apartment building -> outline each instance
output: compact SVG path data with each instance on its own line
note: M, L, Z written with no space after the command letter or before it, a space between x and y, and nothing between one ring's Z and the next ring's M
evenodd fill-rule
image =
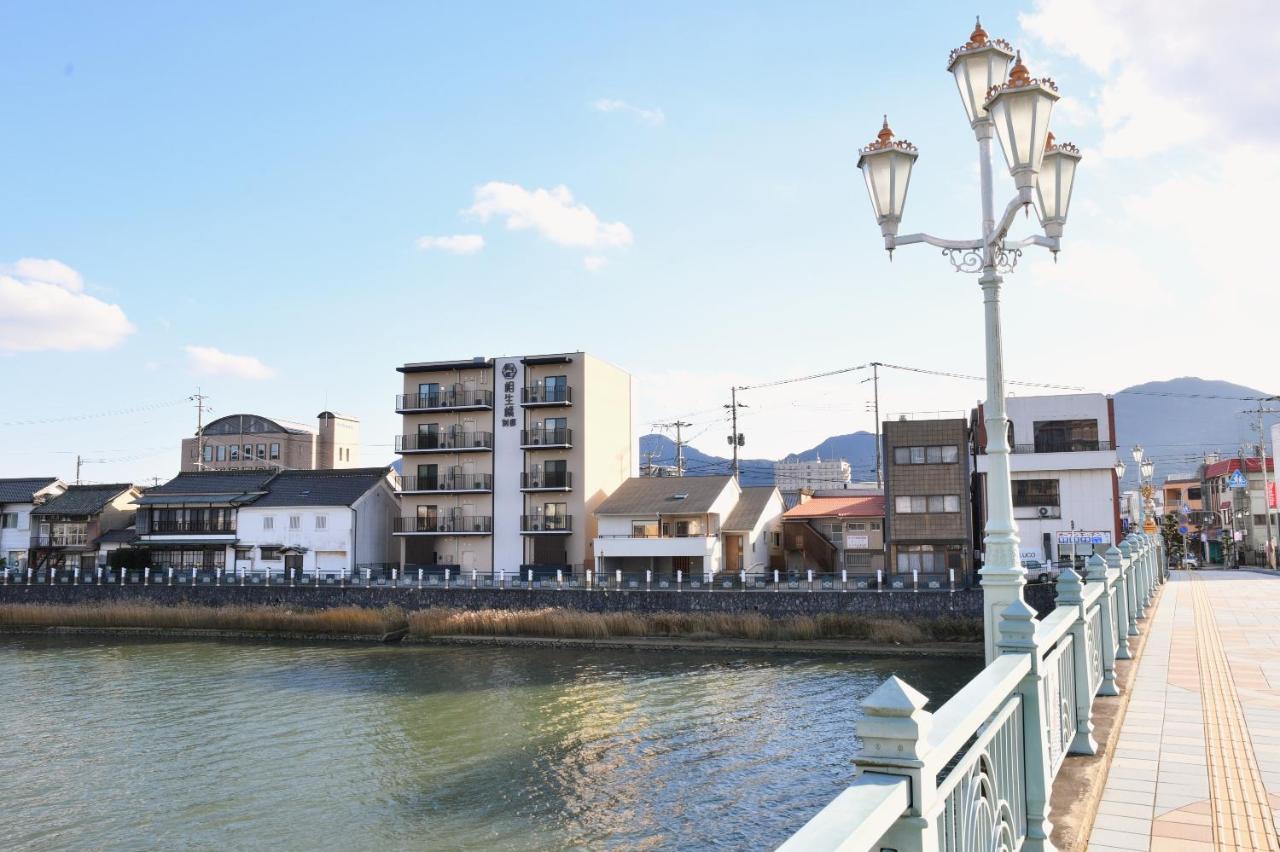
M1204 518L1210 522L1201 532L1207 540L1209 562L1263 564L1266 560L1267 526L1268 505L1261 458L1255 457L1236 458L1217 460L1205 465L1202 474L1202 494L1206 501ZM1273 542L1280 532L1280 514L1270 507ZM1266 480L1275 485L1274 459L1266 459Z
M9 568L23 568L27 565L31 534L31 512L39 505L66 490L66 484L56 477L39 477L11 478L0 479L0 563Z
M850 464L845 459L825 460L818 459L807 461L791 461L779 462L774 465L774 484L782 491L797 491L803 488L816 489L834 489L841 488L852 482L852 472Z
M973 568L973 526L971 513L968 423L961 418L900 419L882 424L883 455L885 462L885 505L889 573L908 574L915 571L939 574L954 570L957 582L968 582Z
M1114 468L1117 456L1113 399L1102 394L1011 396L1006 401L1012 453L1010 457L1014 518L1018 528L1021 559L1045 562L1103 552L1122 537L1120 491ZM986 519L986 475L989 469L983 404L972 412L973 451L978 482L976 489L977 524L980 531Z
M1167 477L1162 487L1164 513L1176 515L1179 523L1188 527L1187 538L1198 538L1202 525L1204 507L1202 482L1199 476L1179 475L1172 475Z
M791 572L812 571L820 573L872 574L885 568L885 496L877 494L854 496L811 496L802 490L799 503L783 515L783 538L787 569Z
M73 485L32 509L30 514L29 567L33 570L82 569L89 570L105 563L107 552L120 544L109 533L127 528L133 523L136 509L135 502L142 490L128 482L119 484Z
M251 414L233 414L218 418L205 425L195 436L182 439L180 471L213 470L223 471L256 470L342 469L360 467L360 432L358 419L324 410L317 417L317 427Z
M440 570L447 566L489 575L531 569L540 574L566 569L581 570L594 565L595 507L634 472L631 375L584 352L410 363L400 366L403 392L395 398L403 426L394 443L401 458L401 513L394 525L402 568Z
M633 574L650 570L655 579L683 578L709 580L721 572L758 574L781 565L780 520L784 510L781 494L775 486L741 487L733 476L635 477L626 480L596 508L598 536L593 544L599 571L622 571Z

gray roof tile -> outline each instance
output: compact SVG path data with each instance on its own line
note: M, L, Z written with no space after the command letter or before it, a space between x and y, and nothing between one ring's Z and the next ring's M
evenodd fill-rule
M32 511L32 515L53 515L86 516L98 513L105 505L123 492L132 489L133 485L129 483L85 485L72 485L62 494L49 500Z
M34 493L57 481L57 477L46 476L46 477L10 478L0 479L0 503L28 503L33 501Z
M632 477L625 481L596 508L596 514L613 515L697 514L706 513L732 480L732 476ZM676 499L679 494L688 495L682 499Z
M732 531L749 531L753 529L767 506L772 496L777 490L775 486L754 486L744 488L735 507L721 525L722 529Z
M341 506L349 506L387 476L388 467L327 470L298 470L282 471L267 486L268 493L252 503L254 507Z

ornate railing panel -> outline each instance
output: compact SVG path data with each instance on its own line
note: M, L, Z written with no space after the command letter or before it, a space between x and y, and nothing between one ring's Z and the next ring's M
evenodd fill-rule
M1089 641L1089 669L1090 679L1089 686L1091 694L1097 694L1103 680L1102 645L1103 639L1101 627L1101 610L1100 606L1095 606L1088 613L1087 622Z
M1022 697L1013 693L990 719L961 759L938 786L938 796L943 802L938 828L940 849L961 852L965 850L1015 850L1021 847L1026 834L1025 785L1022 733Z
M1044 689L1046 728L1045 732L1052 775L1056 776L1075 736L1076 725L1075 696L1075 644L1072 636L1068 635L1050 653L1044 663L1045 674Z

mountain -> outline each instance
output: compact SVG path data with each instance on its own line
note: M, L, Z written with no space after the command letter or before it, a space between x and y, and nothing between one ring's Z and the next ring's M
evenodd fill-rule
M731 474L731 458L708 455L687 444L684 449L685 472L689 475ZM676 446L674 441L662 434L646 434L639 439L641 462L652 453L653 464L674 466L676 461ZM742 485L771 485L774 480L772 460L739 458L739 467Z
M1257 415L1242 413L1255 408L1280 408L1280 404L1259 403L1259 399L1268 396L1266 392L1229 382L1189 377L1150 382L1119 390L1114 395L1119 455L1127 466L1122 488L1137 488L1138 472L1131 456L1133 445L1141 443L1146 455L1155 462L1154 479L1160 483L1169 475L1194 473L1206 452L1218 451L1226 456L1236 455L1242 444L1255 444L1258 440L1256 431ZM1264 415L1265 440L1270 454L1270 425L1280 421L1280 415Z

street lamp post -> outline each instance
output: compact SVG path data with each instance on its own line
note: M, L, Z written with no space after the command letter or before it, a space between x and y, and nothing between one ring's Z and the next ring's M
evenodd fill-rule
M886 119L875 141L859 151L859 162L887 252L903 245L922 243L942 249L957 272L978 273L985 311L986 391L987 517L983 548L984 629L987 661L995 659L1001 613L1011 603L1022 600L1026 576L1019 559L1019 540L1013 516L1000 311L1001 276L1013 270L1024 248L1036 244L1058 254L1080 152L1071 145L1053 145L1048 122L1059 95L1051 79L1033 79L1020 57L1006 41L990 38L979 22L965 44L950 53L948 68L955 78L965 112L978 144L981 209L981 237L968 240L943 239L923 233L898 236L911 171L920 153L915 145L895 138ZM992 135L998 138L1017 190L998 221L995 216L991 147ZM1045 233L1014 241L1006 238L1016 213L1034 205Z

